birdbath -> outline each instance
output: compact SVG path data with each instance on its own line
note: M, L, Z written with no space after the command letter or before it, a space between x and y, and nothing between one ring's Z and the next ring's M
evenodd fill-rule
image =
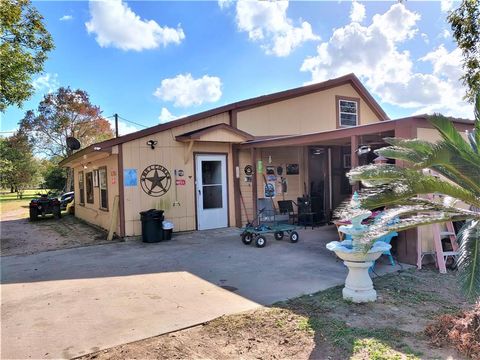
M361 223L363 220L371 216L371 211L360 208L360 203L357 192L355 192L350 203L354 213L351 219L351 225L343 225L338 228L340 232L350 235L352 240L336 241L331 242L326 245L327 249L335 252L338 257L342 259L349 270L342 293L344 299L357 303L371 302L376 300L377 294L374 288L369 273L369 269L373 264L385 251L390 250L391 245L381 241L375 242L367 251L365 242L361 241L363 235L370 227Z

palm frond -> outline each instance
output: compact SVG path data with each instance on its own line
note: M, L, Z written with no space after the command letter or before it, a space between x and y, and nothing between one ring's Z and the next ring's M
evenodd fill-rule
M459 276L461 286L464 292L469 299L474 300L480 298L480 220L473 220L466 223L459 232L458 238L460 243L458 260Z

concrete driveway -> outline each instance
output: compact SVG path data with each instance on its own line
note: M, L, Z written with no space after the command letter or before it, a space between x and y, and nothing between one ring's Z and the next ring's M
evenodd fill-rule
M292 244L287 241L276 241L269 237L267 246L262 249L243 245L236 231L231 229L189 233L175 237L172 241L154 244L145 244L137 241L46 252L27 256L2 256L2 339L2 358L70 358L101 349L138 340L202 323L222 315L240 312L297 296L314 292L343 283L346 275L346 267L324 248L327 242L337 238L335 229L325 227L320 229L300 231L300 242ZM377 272L397 270L390 266L377 266Z

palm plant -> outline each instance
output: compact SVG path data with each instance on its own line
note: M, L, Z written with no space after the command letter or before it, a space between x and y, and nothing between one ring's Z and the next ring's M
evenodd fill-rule
M386 138L385 140L390 146L377 150L377 154L388 158L403 161L405 168L387 164L376 164L357 167L349 172L350 181L361 181L364 187L359 196L362 208L371 209L385 206L387 209L363 237L362 242L367 248L371 247L376 239L392 231L401 231L423 225L465 220L465 224L458 233L459 244L458 267L461 286L467 297L473 299L480 297L480 92L476 100L474 130L467 134L468 141L457 131L449 119L440 115L433 115L428 119L441 135L441 140L433 143L417 139ZM351 217L352 208L345 206L338 211L337 217L347 219ZM443 201L436 201L428 194L437 194Z

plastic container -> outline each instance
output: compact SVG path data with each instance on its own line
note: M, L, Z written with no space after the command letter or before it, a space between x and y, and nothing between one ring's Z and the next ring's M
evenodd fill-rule
M164 240L171 240L174 225L172 222L168 221L163 221L163 232Z
M165 212L162 210L151 209L147 211L140 212L142 228L142 242L152 243L159 242L164 240L164 234L162 225L164 218L163 213Z

